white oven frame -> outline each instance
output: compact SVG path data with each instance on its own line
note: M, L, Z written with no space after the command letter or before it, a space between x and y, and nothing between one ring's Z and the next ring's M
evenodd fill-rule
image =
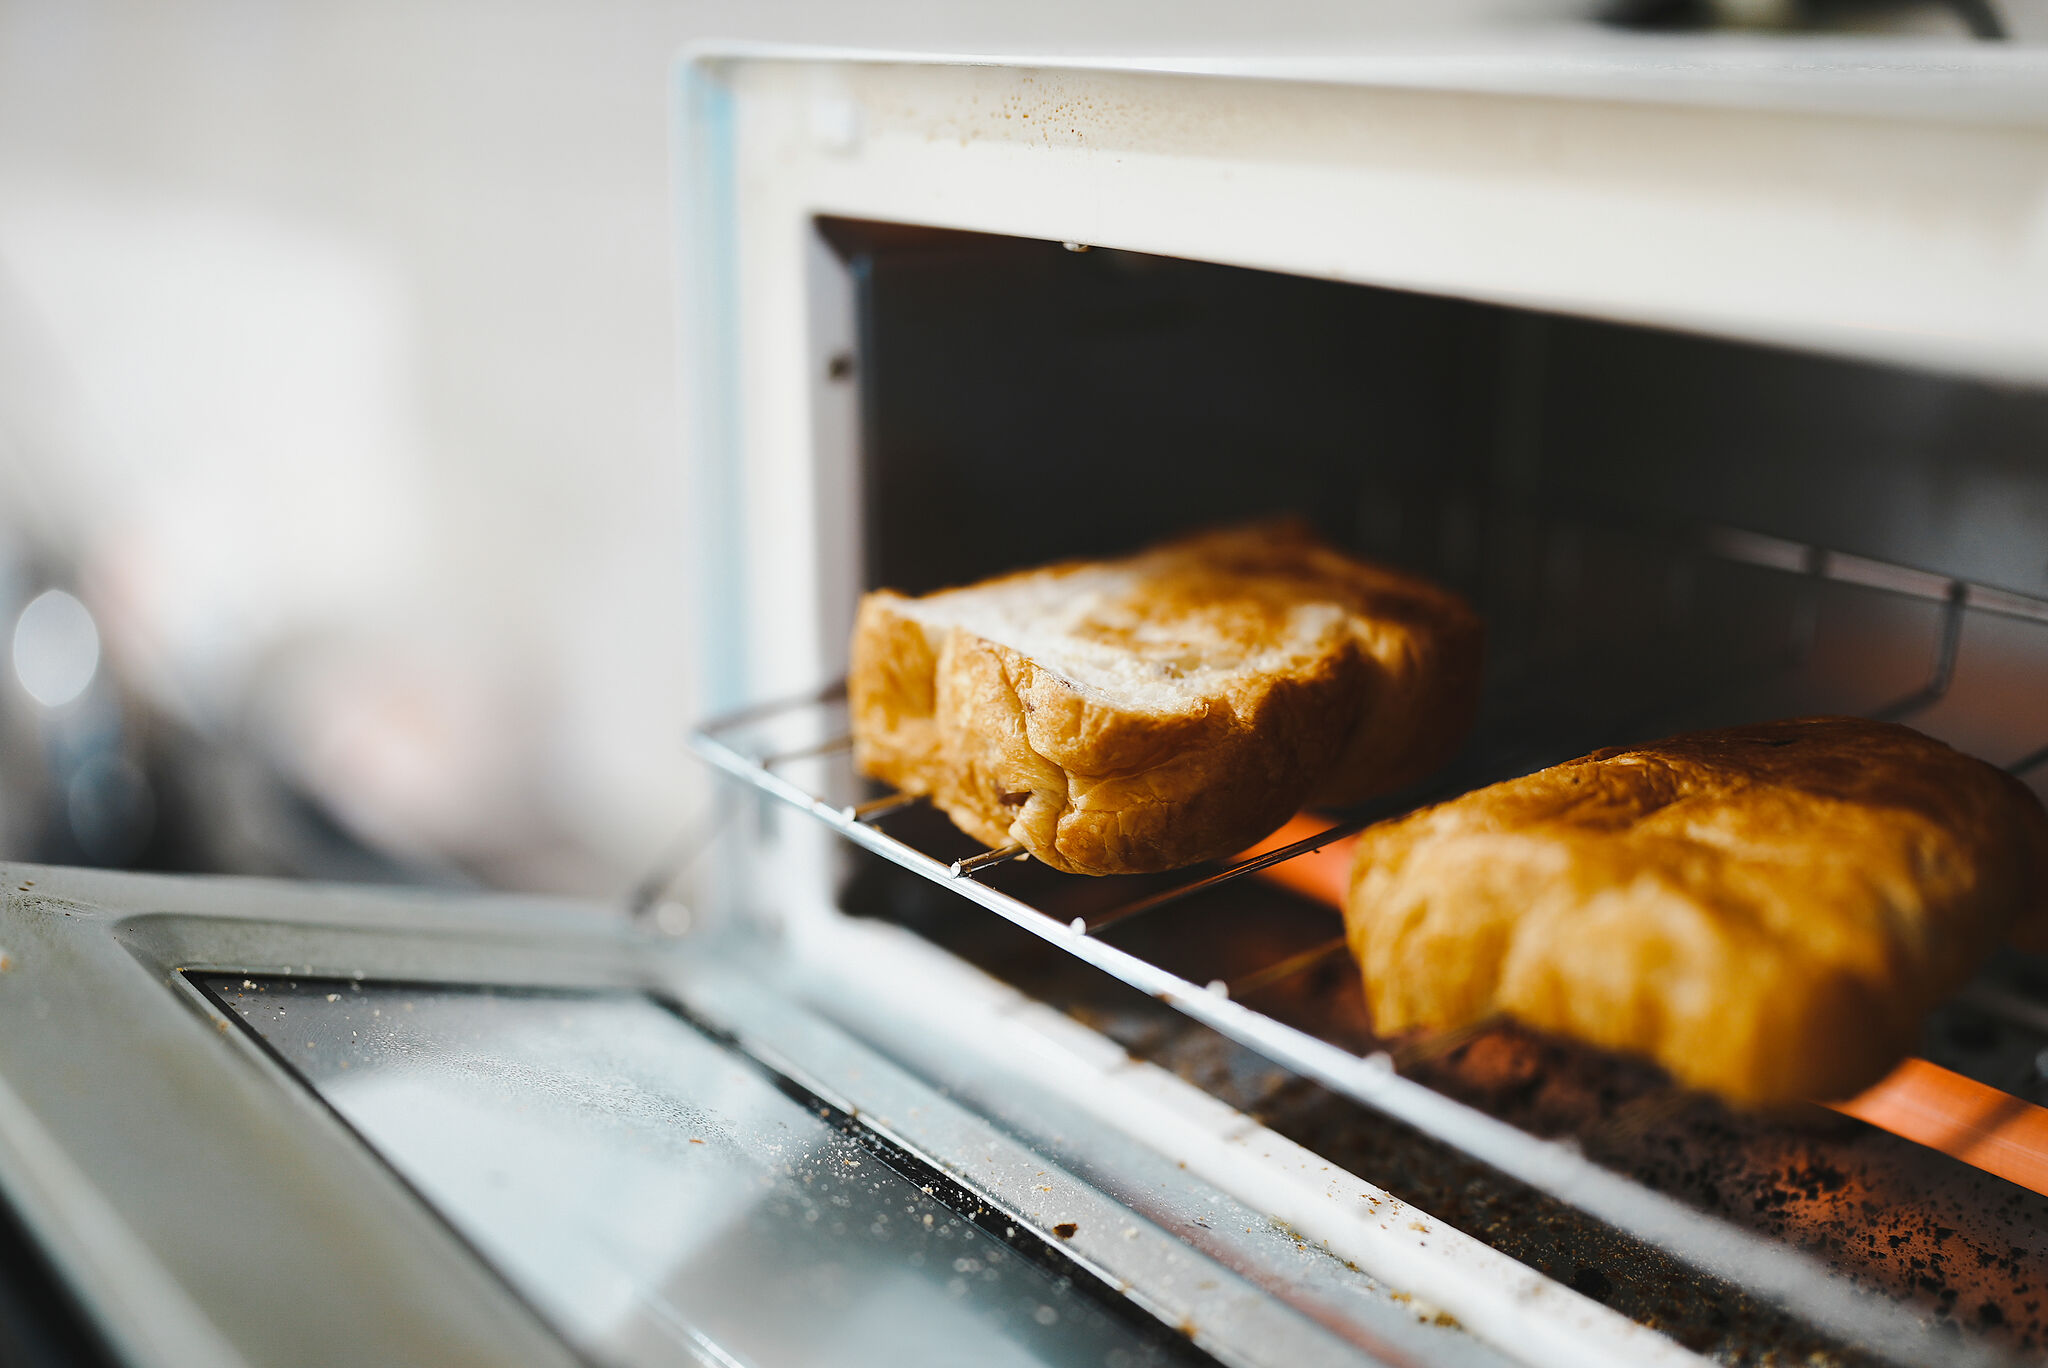
M2048 53L1954 47L1615 39L1557 49L1403 51L1365 58L1283 62L1000 60L714 46L690 55L676 81L679 165L703 612L701 708L711 714L809 693L840 675L861 579L859 394L834 358L859 356L854 283L815 225L823 215L1099 246L1642 324L1989 379L2048 383ZM702 900L780 926L798 963L827 963L848 944L833 898L840 845L830 826L767 805ZM928 518L976 517L979 510L933 507Z

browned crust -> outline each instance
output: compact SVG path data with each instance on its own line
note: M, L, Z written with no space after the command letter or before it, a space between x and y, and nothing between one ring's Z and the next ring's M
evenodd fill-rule
M1316 549L1327 573L1346 575L1355 598L1360 643L1369 668L1370 705L1363 709L1345 750L1308 801L1323 807L1345 807L1422 780L1452 757L1470 731L1479 706L1484 635L1480 619L1460 597L1427 582Z
M905 612L908 600L886 590L862 598L853 639L849 689L857 761L863 772L934 800L964 831L993 846L1016 840L1047 864L1072 873L1103 874L1164 870L1228 855L1274 830L1313 797L1351 801L1409 782L1442 762L1464 738L1476 701L1481 629L1462 600L1425 582L1348 559L1318 544L1298 526L1283 524L1205 534L1165 549L1187 553L1154 590L1163 613L1187 608L1228 615L1252 638L1301 601L1336 602L1346 611L1352 630L1334 634L1327 650L1287 671L1240 681L1227 695L1194 700L1180 712L1141 712L1103 704L1031 658L965 630L931 631ZM1058 575L1072 567L1056 566L1025 574Z
M1653 1058L1682 1082L1749 1104L1848 1097L1876 1081L1914 1046L1926 1014L2016 928L2038 935L2048 916L2048 819L2034 795L2005 773L1902 726L1842 718L1813 718L1684 735L1646 746L1602 751L1370 829L1361 839L1345 918L1379 1032L1455 1027L1502 1013L1536 1027Z

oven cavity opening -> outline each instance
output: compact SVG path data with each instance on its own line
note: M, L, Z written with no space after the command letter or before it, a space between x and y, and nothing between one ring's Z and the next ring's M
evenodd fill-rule
M862 586L920 593L1058 559L1121 554L1196 528L1284 514L1308 518L1335 545L1449 584L1477 605L1488 627L1487 705L1476 745L1501 754L1510 772L1686 727L1835 710L1902 720L2040 782L2048 722L2024 702L2048 676L2048 560L2036 531L2048 518L2048 392L1641 327L1109 249L827 218L817 228L851 279L858 351L857 564ZM844 661L846 622L830 622L825 658Z
M839 526L853 527L859 585L918 593L1068 556L1115 555L1194 528L1283 513L1308 517L1333 543L1460 589L1487 619L1489 654L1481 719L1464 753L1424 785L1355 810L1306 818L1260 853L1191 872L1085 880L979 847L927 806L859 780L848 762L843 692L706 726L696 744L716 765L823 821L852 844L840 906L905 925L1204 1085L1315 1150L1384 1182L1393 1163L1414 1200L1582 1291L1723 1357L1790 1343L1782 1311L1849 1360L1937 1361L1955 1341L1986 1362L2048 1341L2034 1275L2048 1264L2048 1198L1837 1114L1748 1117L1674 1090L1656 1071L1500 1026L1406 1042L1375 1039L1327 900L1301 896L1333 842L1361 825L1594 749L1691 728L1835 711L1903 721L2048 789L2048 556L2048 393L1796 351L1228 266L900 225L824 220L817 227L850 288L851 356L828 383L853 386L858 416L847 469L819 486L848 492ZM1921 1052L1929 1063L2020 1107L2048 1099L2048 965L2012 952L1935 1017ZM844 659L844 620L823 622L826 659ZM1590 1225L1539 1216L1538 1192ZM1669 1301L1671 1266L1690 1270L1687 1295Z

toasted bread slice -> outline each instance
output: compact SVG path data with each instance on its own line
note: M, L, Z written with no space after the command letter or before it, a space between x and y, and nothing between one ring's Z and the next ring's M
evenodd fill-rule
M1300 523L1280 522L1209 532L1115 561L1061 563L919 598L878 590L859 604L848 683L858 764L865 773L934 800L966 832L994 847L1014 840L1043 862L1070 873L1105 874L1167 870L1234 852L1274 829L1308 801L1344 804L1414 781L1442 762L1464 738L1477 702L1481 632L1477 618L1458 596L1411 576L1356 561L1321 545Z
M1501 1013L1538 1028L1654 1058L1681 1082L1749 1104L1846 1098L1880 1079L1916 1043L1926 1014L2009 935L2036 936L2048 920L2048 819L2034 795L2011 776L1903 726L1846 718L1811 718L1682 735L1650 745L1601 751L1369 829L1360 839L1345 919L1378 1032L1457 1027Z

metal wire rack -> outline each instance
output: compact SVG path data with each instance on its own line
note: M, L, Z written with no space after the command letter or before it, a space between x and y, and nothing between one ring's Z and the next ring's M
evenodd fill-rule
M746 709L704 724L691 739L701 757L752 788L810 815L860 848L934 882L1272 1060L1450 1145L1712 1276L1780 1305L1878 1357L1901 1362L2002 1362L1996 1351L1937 1335L1901 1306L1848 1285L1807 1255L1681 1203L1594 1162L1569 1141L1538 1138L1403 1076L1384 1051L1362 1055L1246 1006L1237 998L1305 970L1343 948L1339 938L1207 983L1193 982L1103 938L1105 929L1329 845L1379 820L1531 767L1532 747L1476 747L1428 785L1334 816L1314 835L1257 855L1163 875L1094 879L1060 874L1031 862L1019 845L986 850L938 823L900 821L923 801L899 792L865 797L851 768L842 683L809 695ZM1705 529L1690 546L1690 553L1788 576L1795 608L1784 668L1795 669L1812 647L1819 611L1800 598L1810 587L1831 584L1935 607L1939 615L1921 683L1904 694L1859 710L1888 720L1915 717L1944 700L1957 678L1966 620L1976 613L2048 628L2048 601L1835 551L1729 529ZM1547 743L1554 759L1621 738L1557 738ZM2005 765L2020 775L2048 766L2048 745L2039 745Z

